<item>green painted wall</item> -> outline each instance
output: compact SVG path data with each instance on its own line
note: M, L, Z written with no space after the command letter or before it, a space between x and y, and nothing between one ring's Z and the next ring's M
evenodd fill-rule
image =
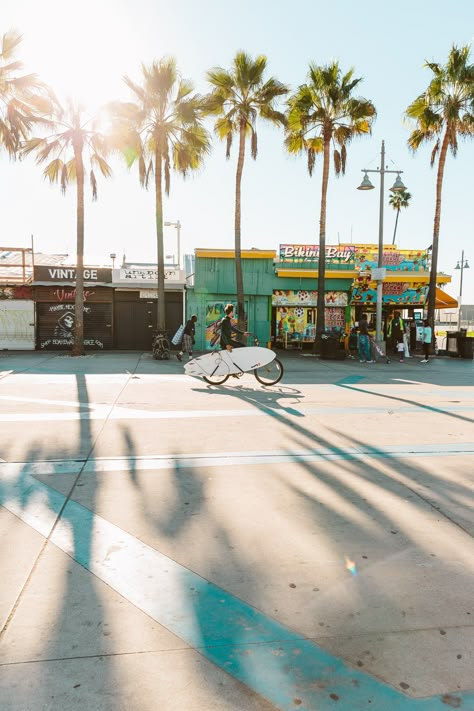
M211 294L235 294L236 290L235 267L235 259L221 258L197 258L195 264L195 291ZM275 278L274 267L272 259L242 259L244 290L246 294L270 295L273 289L272 285Z
M220 301L224 302L235 301L235 293L213 294L203 291L199 292L192 288L188 288L186 296L186 305L187 319L194 313L199 318L196 327L196 339L195 350L200 351L205 350L205 331L207 307L209 302ZM272 300L266 295L246 295L246 301L248 305L248 330L256 334L262 345L266 345L270 339L269 302Z
M288 268L288 264L275 265L272 259L242 259L245 299L248 306L248 329L256 333L262 345L266 345L270 338L271 298L273 290L279 289L288 290L317 290L317 279L291 278L279 278L275 272L275 267ZM208 302L219 301L236 301L235 263L233 259L208 257L201 257L195 259L195 286L187 289L186 304L187 319L194 313L199 317L196 326L196 351L205 350L205 335L206 313ZM348 291L352 284L352 279L326 279L326 291ZM297 265L298 269L304 268L315 269L313 265Z

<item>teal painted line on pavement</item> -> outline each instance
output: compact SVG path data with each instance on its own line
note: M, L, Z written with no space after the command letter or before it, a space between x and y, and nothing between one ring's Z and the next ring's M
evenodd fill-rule
M336 385L344 385L355 384L367 378L365 376L353 375L349 375L339 380L334 383Z
M280 710L332 711L336 708L353 711L446 711L447 706L474 708L474 691L452 694L448 704L445 695L418 700L407 697L396 689L358 670L353 669L341 659L326 652L310 640L303 638L242 600L222 589L135 538L76 502L68 501L50 539L58 547L140 609L185 641L205 657L272 703ZM7 481L2 489L2 504L21 518L30 501L38 514L27 521L33 528L47 530L51 522L39 522L46 502L66 501L60 494L25 473L15 481Z

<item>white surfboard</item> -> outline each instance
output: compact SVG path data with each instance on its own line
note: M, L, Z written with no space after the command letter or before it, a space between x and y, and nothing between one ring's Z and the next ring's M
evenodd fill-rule
M230 375L256 369L257 368L266 365L276 358L276 353L267 348L253 346L253 347L234 348L231 353L227 350L211 352L193 359L185 364L184 369L188 375L201 376L219 376Z

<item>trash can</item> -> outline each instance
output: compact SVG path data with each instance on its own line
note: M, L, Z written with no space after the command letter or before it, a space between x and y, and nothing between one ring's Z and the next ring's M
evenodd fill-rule
M346 356L345 353L344 342L341 342L339 334L336 334L328 332L321 333L321 342L320 355L321 359L336 360L344 360Z
M474 342L474 338L471 338L464 335L457 335L457 346L458 354L461 358L473 360L474 356L474 347L473 349Z
M446 337L446 350L448 355L452 357L459 357L458 348L458 336L457 332L449 332Z

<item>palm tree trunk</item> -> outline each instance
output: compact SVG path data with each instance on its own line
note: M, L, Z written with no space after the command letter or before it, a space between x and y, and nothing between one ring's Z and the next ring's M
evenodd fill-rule
M157 251L157 271L158 275L157 284L157 293L158 297L157 306L157 328L159 332L166 329L165 294L164 253L163 236L163 207L162 184L162 170L161 149L158 145L155 152L155 197L156 219Z
M396 235L397 227L400 211L400 206L397 210L396 219L394 230L393 238L392 241L392 245L396 244L395 243L395 239Z
M437 269L441 208L441 202L443 178L448 146L449 146L449 132L450 128L448 124L443 141L439 157L436 187L436 200L433 235L430 276L427 315L429 323L433 329L432 352L434 348L435 319L434 318L436 302Z
M241 330L246 330L246 326L247 318L245 312L245 308L242 265L241 252L241 184L245 155L245 121L242 121L240 126L239 143L239 151L236 175L235 212L235 257L236 279L238 327Z
M325 276L326 256L325 252L326 244L326 211L330 156L330 147L331 135L324 135L323 173L322 180L320 222L319 245L318 276L318 283L316 337L315 348L319 347L320 334L325 330Z
M82 153L83 148L82 139L74 141L74 152L76 168L77 182L77 214L76 279L75 302L75 317L74 340L72 348L72 356L80 356L84 355L84 248L84 169Z

